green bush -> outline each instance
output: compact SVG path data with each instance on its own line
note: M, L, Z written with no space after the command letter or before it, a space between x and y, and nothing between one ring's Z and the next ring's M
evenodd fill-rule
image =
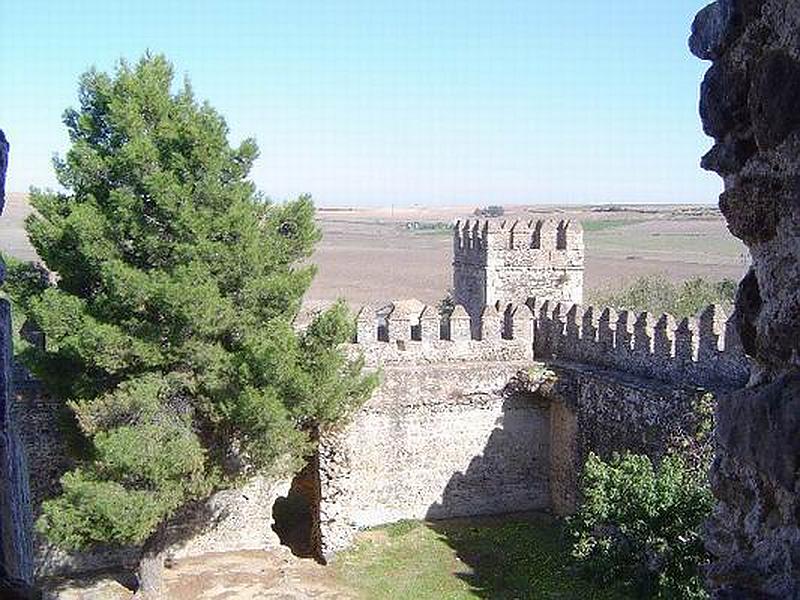
M590 303L594 305L609 306L619 310L648 311L656 314L669 313L678 318L693 316L710 304L719 304L729 311L733 304L737 285L733 280L725 279L715 282L697 277L678 283L672 281L662 275L647 275L639 278L621 290L595 294Z
M701 569L708 559L701 537L701 528L712 508L712 498L703 467L690 468L682 456L675 454L667 455L657 466L646 456L632 454L616 455L607 463L592 453L585 464L583 475L583 503L577 515L570 520L570 529L574 540L573 555L588 572L603 581L624 583L634 588L639 597L695 599L705 597Z

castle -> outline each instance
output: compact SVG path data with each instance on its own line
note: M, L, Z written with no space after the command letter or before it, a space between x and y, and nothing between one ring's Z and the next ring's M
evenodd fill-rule
M505 500L517 493L562 513L574 499L575 475L588 449L602 454L620 447L657 455L669 434L691 426L689 409L705 388L697 380L713 381L726 400L717 404L715 458L710 477L717 504L706 534L713 557L707 572L715 598L788 598L800 595L800 518L798 509L798 427L800 314L797 287L800 247L797 223L800 123L794 118L800 69L799 11L795 0L714 1L699 12L692 26L691 52L712 63L701 90L700 108L704 131L716 141L700 164L724 177L725 190L719 204L733 234L752 249L752 267L740 284L736 314L742 343L716 307L704 311L700 321L690 319L677 324L670 316L632 315L533 300L533 358L521 359L522 372L540 385L506 385L525 381L518 371L509 381L504 361L470 363L468 356L477 339L451 341L447 334L432 344L451 348L445 355L430 354L431 340L405 340L405 325L395 316L395 328L403 338L383 342L397 358L396 368L391 366L377 395L343 431L329 433L306 471L317 478L310 494L316 498L320 536L329 544L343 543L359 523L421 513L426 498L439 497L430 507L435 515L450 505L491 509L488 485L500 482L496 497ZM6 572L30 580L50 572L66 574L90 567L87 555L50 560L40 540L34 545L26 513L34 511L58 474L63 455L54 416L58 403L17 371L11 382L10 317L7 303L0 298L0 448L2 564ZM253 480L241 489L218 493L207 504L214 515L214 531L183 544L183 553L276 545L269 508L277 496L301 489L299 482ZM481 486L480 475L485 466L500 468L498 477ZM379 347L370 333L363 313L361 345ZM0 206L6 147L0 143ZM444 488L437 487L447 466L456 469ZM97 553L104 565L120 564L120 557ZM400 357L404 347L412 350L415 358L405 364ZM415 389L403 389L404 377L417 377ZM500 400L497 390L510 388L509 400ZM747 387L742 387L751 361L754 369ZM375 423L377 433L356 438ZM747 348L748 360L741 358L740 344ZM381 456L384 445L394 453ZM424 420L434 412L442 418Z
M175 559L204 553L277 546L289 524L282 522L280 505L288 499L305 503L311 523L309 545L320 561L347 546L360 528L403 519L438 518L536 510L567 514L575 508L580 467L590 451L604 455L624 449L660 456L674 436L695 426L693 407L706 392L737 388L747 382L748 368L738 340L720 307L711 306L698 316L677 322L671 315L637 314L581 305L584 256L583 236L580 222L546 220L532 222L492 220L459 222L454 226L453 283L455 306L449 313L417 302L397 302L384 312L365 305L356 312L356 334L346 352L364 357L366 368L381 369L381 385L347 425L320 433L318 449L302 472L289 479L252 478L242 488L218 492L201 508L185 514L172 527L170 553ZM58 427L59 400L50 396L18 366L10 384L12 398L3 426L14 435L18 465L5 475L17 488L11 512L16 524L5 545L17 559L6 561L21 578L38 581L88 570L134 564L137 548L66 554L49 547L31 528L42 501L57 490L58 477L68 468L66 446Z
M475 220L456 223L454 227L453 266L453 289L455 302L462 305L476 324L479 320L482 307L512 303L523 303L530 297L546 298L552 301L581 304L583 295L584 248L582 226L577 221L543 219L534 221Z

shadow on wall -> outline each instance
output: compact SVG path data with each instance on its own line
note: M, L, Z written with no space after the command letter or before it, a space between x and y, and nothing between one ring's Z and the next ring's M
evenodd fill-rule
M561 427L556 409L565 409L550 398L529 390L515 378L505 387L501 418L488 439L482 453L471 460L466 471L453 474L443 492L441 501L431 505L427 514L427 525L453 550L458 559L453 575L468 584L473 596L488 599L589 598L615 600L627 597L615 590L601 588L580 576L570 555L570 540L562 521L552 515L554 495L560 495L558 469L574 469L574 445L576 430ZM568 437L572 442L568 453L564 447Z
M440 502L433 503L427 510L426 519L439 519L480 515L495 515L526 511L548 510L550 503L549 470L550 448L549 407L535 394L519 391L509 384L503 392L502 412L481 453L472 458L466 470L452 474L442 493Z

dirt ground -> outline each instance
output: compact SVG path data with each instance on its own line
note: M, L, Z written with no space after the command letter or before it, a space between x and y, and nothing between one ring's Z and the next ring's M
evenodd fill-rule
M175 561L165 571L165 585L164 598L170 600L352 600L357 596L337 579L333 571L309 559L303 559L292 555L287 547L268 551L257 550L210 554ZM132 600L133 594L131 588L135 583L127 572L116 579L109 575L63 581L47 586L45 597L56 597L60 600Z
M318 215L324 236L313 258L320 269L308 296L308 300L331 300L342 297L355 304L367 302L378 303L395 299L415 297L427 303L434 303L441 299L452 285L452 239L448 231L415 231L407 228L408 223L445 223L472 216L470 209L462 208L423 209L319 210ZM592 292L616 288L642 274L664 274L676 280L699 276L716 280L724 278L738 279L743 275L748 261L745 247L729 233L721 215L711 207L667 206L663 207L632 207L611 211L606 207L577 207L564 210L554 207L515 207L508 210L505 218L533 219L548 216L577 219L585 224L586 261L585 288L588 297Z
M378 304L391 300L415 297L427 303L437 303L451 286L452 237L447 230L439 229L422 231L409 229L409 223L448 224L459 218L470 218L475 207L341 209L318 209L318 219L324 236L312 260L320 269L307 297L308 303L344 298L354 305L368 302ZM585 289L589 298L594 291L616 288L641 274L661 273L677 280L698 276L714 279L742 277L748 261L745 247L727 231L724 220L715 208L683 205L670 206L598 206L592 207L508 206L504 218L534 219L549 216L581 220L585 225L586 256ZM36 258L26 240L22 222L29 210L24 194L10 194L5 214L0 219L0 250L25 259Z
M176 561L175 565L166 572L167 597L173 600L258 600L265 599L298 600L309 599L332 600L347 600L355 598L354 594L343 587L330 570L309 559L301 559L294 556L285 547L272 551L249 551L218 554L208 554L200 557Z

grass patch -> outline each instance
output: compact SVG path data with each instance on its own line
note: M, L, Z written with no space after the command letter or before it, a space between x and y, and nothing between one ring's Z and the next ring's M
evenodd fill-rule
M582 225L584 232L596 232L619 228L622 227L642 222L641 220L623 219L608 219L606 220L590 220L582 221Z
M453 236L453 228L442 229L444 228L437 228L435 229L424 229L410 230L413 235L434 236L450 237Z
M561 523L544 515L523 519L498 521L485 519L470 521L461 520L432 523L405 521L363 532L353 547L337 556L331 565L338 579L364 599L421 600L457 600L481 598L503 600L544 599L619 600L633 598L622 591L588 581L578 573L570 556L570 546Z

